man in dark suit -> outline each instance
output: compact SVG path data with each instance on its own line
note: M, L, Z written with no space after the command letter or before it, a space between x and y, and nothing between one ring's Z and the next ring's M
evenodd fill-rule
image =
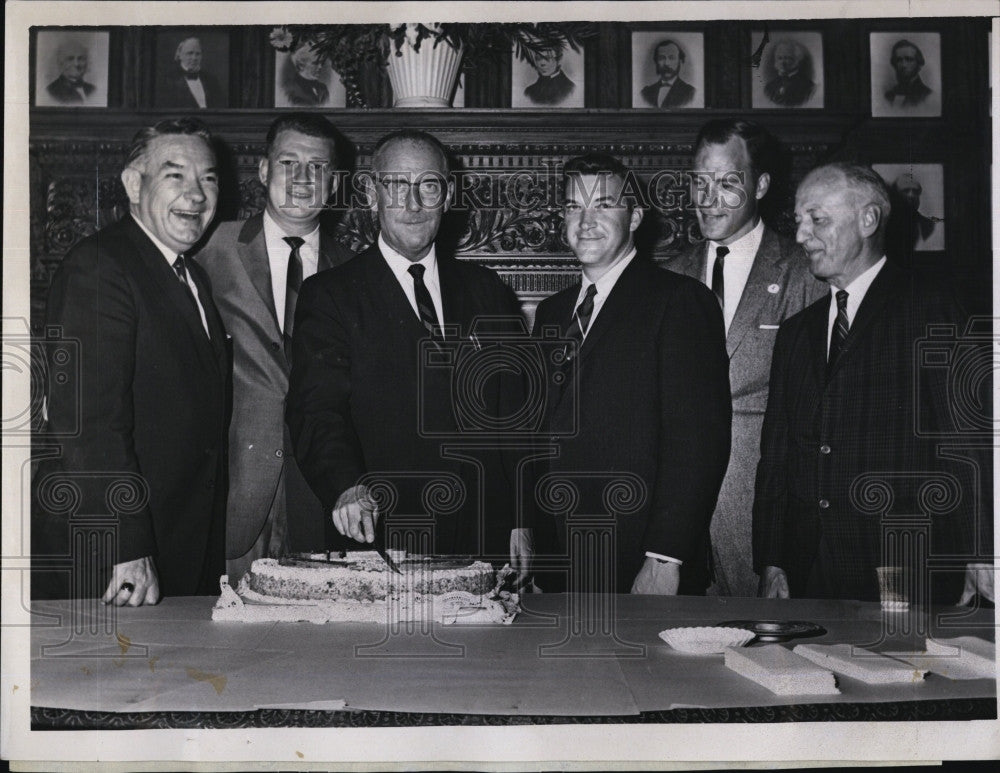
M304 44L291 52L285 63L280 84L288 103L295 106L313 107L325 105L329 98L329 89L322 80L322 66L317 51L310 45Z
M815 169L801 182L796 197L797 240L805 249L813 274L830 285L830 294L781 324L775 347L754 504L754 557L765 596L879 600L878 566L901 566L931 594L911 602L956 602L962 589L961 572L931 572L926 557L947 558L975 578L977 517L980 545L992 545L991 516L977 511L974 468L937 447L948 434L961 446L948 387L951 368L918 356L919 342L933 333L933 326L952 325L957 336L965 333L965 316L958 301L940 282L928 283L887 262L882 248L890 207L885 182L867 166L837 163ZM900 555L905 545L928 551L923 555Z
M890 63L895 71L897 83L884 93L886 101L897 107L912 107L922 104L933 91L922 81L919 72L926 62L920 48L908 40L904 39L895 43L892 49Z
M89 57L87 49L78 41L70 39L61 43L57 49L56 56L60 74L57 78L47 85L46 91L57 103L68 104L82 104L94 93L96 87L84 79L89 67Z
M600 153L569 160L565 168L565 235L582 268L581 281L544 300L536 311L535 336L553 328L580 343L565 384L553 384L548 397L550 439L556 453L546 464L547 475L563 476L576 488L574 513L556 512L550 525L560 554L567 550L567 533L577 515L602 513L614 516L614 572L607 578L611 591L660 594L703 592L707 582L707 547L709 523L729 455L731 405L722 317L717 300L700 282L659 268L647 257L637 255L633 237L644 213L624 192L630 172L616 159ZM625 476L631 502L626 511L607 514L616 497L605 497L601 486L616 476ZM571 572L608 573L609 567L576 567ZM572 428L575 414L575 433L554 434L556 428ZM540 515L538 556L543 553Z
M555 49L543 49L531 54L530 62L538 73L538 79L524 89L524 94L533 104L559 106L576 90L576 85L565 73L561 68L562 51Z
M812 277L805 255L797 244L767 227L760 218L759 205L770 189L777 151L775 139L761 126L750 121L718 119L704 125L697 138L692 173L695 178L695 211L706 242L689 245L666 267L704 282L715 291L723 310L733 406L732 451L711 525L714 581L708 593L729 596L756 596L759 579L754 571L751 546L753 492L774 340L780 323L826 293L826 286Z
M776 43L774 49L774 59L775 76L765 84L765 95L777 105L791 107L801 106L811 98L815 90L815 84L811 76L812 72L811 61L808 51L798 40L786 39Z
M336 241L331 231L320 227L320 213L339 180L335 174L337 160L336 131L325 117L307 114L290 114L277 117L268 131L264 156L259 162L259 177L267 192L266 211L245 221L221 223L197 258L211 278L213 295L233 345L233 404L229 444L230 489L227 512L227 571L231 582L237 582L255 558L279 557L289 550L321 550L325 545L322 507L297 468L284 419L296 299L303 279L349 259L352 253Z
M215 213L219 184L209 132L199 121L183 119L163 121L136 134L121 178L131 207L129 216L87 238L69 252L55 274L48 298L47 325L60 327L65 338L78 340L81 359L78 379L52 379L47 390L49 430L64 439L61 456L40 468L35 524L41 552L66 552L74 513L116 515L114 549L87 548L88 554L74 553L87 577L102 577L103 602L119 605L155 604L161 596L217 593L219 577L224 570L225 442L227 360L225 336L204 271L185 256L199 240ZM53 487L64 482L79 491L75 513L53 506Z
M210 73L202 69L202 47L199 37L189 37L180 42L176 50L174 59L176 64L162 79L157 90L155 102L157 107L196 109L226 107L228 101L217 79Z
M664 108L686 107L695 97L695 87L684 81L679 74L687 55L677 42L671 39L666 39L657 43L654 49L653 59L659 78L657 82L644 87L641 92L644 101L650 106Z
M453 379L466 356L475 356L481 345L473 324L486 316L501 317L520 328L519 308L511 290L490 270L438 254L434 241L454 190L443 145L425 132L403 130L382 138L373 149L370 195L381 229L376 243L346 264L316 275L302 285L296 316L287 416L298 463L339 533L361 542L372 542L382 515L427 516L433 519L431 551L507 557L514 543L519 559L526 548L523 531L512 532L515 522L513 466L504 463L498 450L482 439L476 451L451 447L464 431L457 414L468 400ZM488 422L506 414L506 375L494 373L477 384L475 404ZM396 489L391 514L368 489L378 478Z

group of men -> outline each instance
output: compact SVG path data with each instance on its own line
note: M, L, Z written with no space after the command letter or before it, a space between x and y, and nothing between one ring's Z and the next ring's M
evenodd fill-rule
M431 552L510 558L526 588L535 563L541 590L559 590L559 577L596 571L603 589L618 592L879 598L875 568L882 563L884 513L873 513L853 488L868 473L908 473L913 486L897 498L919 509L920 471L954 468L959 503L932 521L934 550L974 563L977 504L969 471L935 456L934 438L954 430L943 368L914 391L913 345L931 323L964 324L953 298L886 263L882 247L890 206L883 182L868 167L834 163L809 172L795 197L796 245L763 224L758 207L772 185L775 139L752 122L716 120L703 127L696 142L694 208L704 238L662 269L636 249L634 234L647 211L630 193L630 171L616 158L595 153L568 160L563 171L565 240L581 264L580 280L539 304L531 337L524 334L517 298L493 271L437 251L438 233L455 191L447 151L432 135L411 129L392 133L375 144L365 192L380 229L375 244L352 258L320 223L322 208L339 181L337 131L321 115L291 114L273 122L258 171L268 196L264 213L242 222L220 224L202 246L218 200L218 177L209 133L194 119L167 120L137 134L122 176L131 214L74 247L57 271L49 296L47 322L81 343L80 382L48 385L48 426L63 442L62 454L39 468L35 555L68 550L71 516L51 488L68 481L81 491L75 512L116 514L115 547L75 543L74 561L91 562L106 603L142 605L165 595L213 593L224 570L234 582L254 559L294 551L380 545L397 517L426 529L422 546ZM598 514L611 539L598 567L580 567L576 536ZM517 355L542 351L543 386L529 384ZM125 479L137 489L117 510L108 489ZM939 600L957 601L961 589L943 581Z

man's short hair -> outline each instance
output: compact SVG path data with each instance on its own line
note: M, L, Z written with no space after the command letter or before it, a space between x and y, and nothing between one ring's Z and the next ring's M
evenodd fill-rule
M682 46L674 40L668 38L660 41L653 47L652 58L655 64L655 62L659 49L667 45L673 45L677 48L679 61L683 64L686 59L686 55Z
M801 63L807 52L805 46L800 42L792 38L784 38L774 43L773 56L777 57L778 50L782 47L790 48L796 58L796 63Z
M179 60L181 52L181 48L188 42L192 40L195 40L199 42L199 46L201 45L201 41L199 36L195 35L190 35L181 40L176 48L174 57L175 61Z
M72 38L61 40L56 49L56 62L61 65L63 61L71 51L82 51L85 55L89 57L89 51L87 46L79 40Z
M174 135L189 135L201 137L212 148L213 139L207 126L197 118L184 117L176 119L165 119L150 127L145 127L139 130L134 136L130 146L125 167L139 166L148 149L151 142L158 137Z
M695 155L703 145L724 145L734 138L741 138L746 145L752 173L756 181L764 173L774 175L777 167L778 144L776 139L767 129L753 121L738 119L714 119L703 125L698 134L695 145Z
M331 163L336 164L339 158L338 149L338 136L336 128L327 118L319 114L298 112L279 115L271 124L267 134L264 155L269 158L274 143L279 133L286 131L293 131L308 136L327 140L331 147Z
M925 62L924 57L919 47L906 39L903 39L896 42L892 47L890 63L893 67L896 64L897 50L904 47L912 48L915 52L917 62L920 67L924 66Z
M922 193L922 189L923 187L919 180L911 173L903 173L896 177L892 184L892 188L898 192L903 184L910 180L916 188L918 193Z
M617 177L625 183L632 174L630 169L617 158L609 154L597 152L593 152L570 158L563 167L563 180L564 186L569 179L573 177L609 175ZM638 206L641 202L637 201L634 194L627 194L623 199L630 210Z
M448 151L438 139L425 131L413 129L402 129L388 134L379 139L372 151L372 170L379 170L381 157L388 145L399 142L411 143L431 148L441 157L442 167L446 175L450 171L451 163Z
M843 176L848 188L866 198L866 203L873 203L880 207L882 216L878 231L884 232L891 210L889 191L882 177L867 165L849 162L833 162L818 167L809 172L809 177L822 173L835 172Z

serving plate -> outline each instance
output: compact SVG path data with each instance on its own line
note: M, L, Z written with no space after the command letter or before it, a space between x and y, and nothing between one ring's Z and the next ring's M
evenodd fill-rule
M723 627L740 628L754 633L758 642L782 642L797 638L819 636L826 633L826 629L819 625L811 622L803 621L756 620L736 620L719 623L718 626Z

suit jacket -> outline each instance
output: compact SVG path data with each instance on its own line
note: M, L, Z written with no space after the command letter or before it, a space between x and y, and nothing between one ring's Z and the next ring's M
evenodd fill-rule
M114 524L118 552L77 556L93 571L148 555L154 556L163 596L217 593L219 576L224 572L225 444L227 359L225 333L212 299L208 279L196 263L189 262L189 276L196 284L212 338L207 337L195 304L167 261L130 215L82 241L68 253L54 276L48 298L47 325L61 327L63 338L79 340L79 368L69 369L69 379L53 378L48 388L49 429L61 435L62 456L43 465L37 476L40 487L35 522L42 545L65 551L72 514L53 506L47 485L65 475L79 488L78 514L104 514L117 505L120 511ZM134 486L127 476L139 476L149 491L134 487L132 495L106 496L110 482L123 477L126 489ZM68 371L54 358L49 362L53 373ZM46 481L49 472L58 477Z
M898 83L891 88L885 91L884 95L887 102L893 102L897 96L904 96L902 106L913 106L922 104L933 91L925 84L918 75L910 81L904 84Z
M568 387L551 382L547 425L552 434L548 441L559 453L546 464L547 472L567 475L578 493L574 513L559 512L549 520L559 552L565 552L567 522L579 515L608 513L603 488L615 476L631 476L637 507L615 515L616 592L628 593L648 550L684 561L683 590L697 591L705 588L707 531L729 455L731 407L722 318L716 297L702 284L659 267L638 255L624 270L587 333ZM578 283L544 300L537 308L534 334L544 338L545 328L555 326L565 335L572 318L580 288ZM541 543L547 522L539 520L537 525Z
M244 221L221 223L197 257L211 279L214 298L233 345L233 405L229 436L229 463L230 491L227 509L227 557L234 558L245 554L257 539L273 507L288 514L288 545L291 550L319 550L324 545L323 526L326 520L318 500L301 478L284 421L289 369L273 296L262 214ZM320 236L319 271L347 261L353 254L336 241L332 233L322 229Z
M828 286L812 277L805 254L795 242L765 227L747 282L726 336L733 413L732 432L732 451L713 519L713 542L716 561L716 577L722 592L733 595L756 596L756 578L753 574L751 550L751 518L754 482L758 463L762 422L767 402L771 357L779 324L828 292ZM666 266L670 269L704 282L708 260L706 242L688 246Z
M287 100L290 105L299 106L318 106L323 105L329 100L329 89L323 82L302 77L290 64L291 72L281 83Z
M299 466L328 513L343 491L360 482L367 473L387 480L397 490L391 504L382 503L382 513L423 516L433 507L433 544L412 546L420 552L507 555L515 514L513 468L490 443L479 442L484 448L456 450L463 440L462 411L470 401L453 378L464 369L463 362L477 354L472 325L480 315L501 315L511 324L521 329L520 311L513 293L491 270L438 255L444 323L459 326L437 351L376 244L349 262L304 281L298 300L287 416ZM478 383L476 402L488 416L509 415L507 374L495 372Z
M681 107L688 105L695 97L695 87L678 77L660 104L657 104L660 83L656 82L643 88L641 94L645 102L651 106L664 108Z
M558 105L568 98L577 86L561 69L556 75L549 77L539 76L537 80L524 89L524 93L533 103L545 105Z
M155 106L196 110L200 108L187 85L185 75L179 67L175 67L161 80L155 96ZM207 109L219 108L228 106L228 99L215 76L211 73L203 69L199 74L204 89Z
M789 76L778 76L769 81L765 86L765 93L770 100L776 104L787 106L796 106L804 104L812 95L815 89L815 83L803 73L799 71Z
M82 103L84 99L76 88L65 76L61 75L46 86L47 93L54 99L61 103ZM85 81L81 81L79 88L83 91L85 96L88 97L95 91L96 87L92 84Z
M960 566L974 554L975 502L972 466L938 454L941 433L957 433L947 384L952 368L942 366L940 351L955 351L956 339L947 337L930 347L939 355L923 358L919 341L928 335L928 324L953 324L959 337L965 332L964 315L956 299L937 282L932 286L888 262L880 271L862 301L828 382L826 376L829 294L782 324L775 346L754 505L754 558L757 569L774 565L785 570L792 596L819 595L810 573L821 568L838 598L878 600L877 566L910 562L890 554L902 539L883 536L896 519L924 518L931 531L928 548L933 555L954 557ZM962 574L932 572L929 584L936 597L954 603L961 588ZM980 524L989 530L988 516Z

